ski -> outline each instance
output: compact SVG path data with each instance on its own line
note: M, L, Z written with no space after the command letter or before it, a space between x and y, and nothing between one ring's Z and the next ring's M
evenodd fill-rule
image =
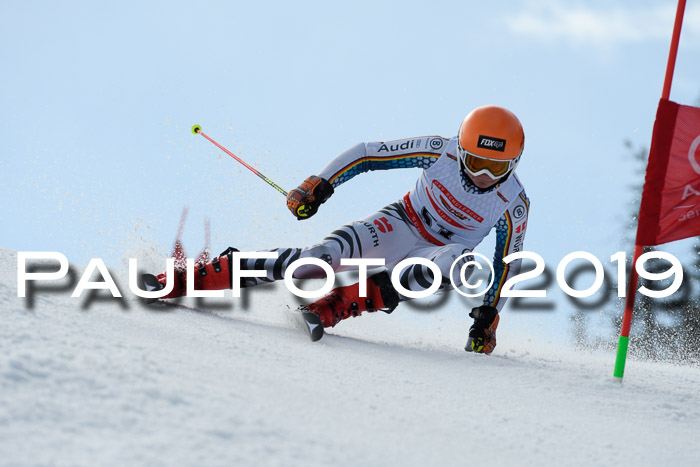
M303 328L304 328L312 342L316 342L322 338L324 334L324 328L320 316L307 310L301 309L294 312L298 317L301 322Z
M320 340L324 334L324 328L320 316L310 311L304 307L300 307L299 309L293 312L298 323L305 331L312 342ZM181 239L188 213L188 209L185 205L182 212L176 236L171 255L175 260L175 269L185 270L186 262L186 254ZM164 289L164 284L160 283L156 275L145 273L140 275L138 284L141 289L148 292L158 291ZM205 246L199 254L196 261L204 263L210 260L210 222L209 218L205 218L204 226L205 234ZM191 309L192 308L174 303L164 299L154 298L149 299L143 299L144 303L149 304L157 303Z
M144 273L139 276L139 287L143 290L147 292L157 291L163 289L164 287L158 280L156 276L152 274ZM156 298L142 298L143 302L147 304L151 304L163 300Z
M320 317L316 314L302 308L293 312L296 318L299 322L301 326L306 332L312 342L316 342L322 338L324 334L324 327ZM146 273L140 275L140 285L141 289L149 292L153 291L162 290L164 286L160 283L155 275ZM155 298L151 299L143 299L146 304L160 303L168 305L172 305L186 308L190 308L183 305L176 305L168 301Z

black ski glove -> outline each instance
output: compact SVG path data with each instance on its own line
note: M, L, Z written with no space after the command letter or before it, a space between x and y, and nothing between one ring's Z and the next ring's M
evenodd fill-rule
M474 323L470 328L468 340L465 349L468 352L473 352L489 354L493 351L496 345L496 331L499 321L499 317L498 310L491 306L483 305L472 309L469 316L474 318Z
M310 176L297 188L290 191L287 196L287 207L298 220L306 219L312 216L317 212L320 205L329 199L334 192L332 185L326 180L317 176Z

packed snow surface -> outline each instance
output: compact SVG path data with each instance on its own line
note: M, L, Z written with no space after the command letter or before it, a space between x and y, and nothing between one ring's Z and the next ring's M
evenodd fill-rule
M285 303L289 294L280 288L254 288L243 305L233 297L194 309L164 306L148 308L133 299L107 300L103 291L92 300L70 298L72 288L36 291L33 300L17 298L16 252L0 250L0 411L0 465L585 465L700 465L700 372L699 368L629 360L624 384L611 378L614 355L577 353L509 326L507 311L500 322L498 347L491 357L463 352L468 323L466 316L423 315L400 306L392 315L376 313L343 322L315 344L296 325ZM119 280L120 290L130 298L126 279Z

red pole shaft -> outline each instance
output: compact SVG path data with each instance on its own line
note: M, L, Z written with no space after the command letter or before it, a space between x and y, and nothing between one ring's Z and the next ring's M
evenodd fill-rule
M233 153L227 149L211 138L202 131L200 129L199 134L200 134L219 148L237 161L256 174L260 173L253 167L248 164Z
M638 281L638 275L636 271L636 263L643 251L644 246L640 245L635 245L632 264L632 268L629 281L624 312L623 319L618 347L614 376L619 378L623 378L632 318L636 296ZM662 93L662 99L669 99L671 86L672 82L685 7L686 0L679 0L678 3L665 77Z
M669 54L668 59L662 95L662 99L668 99L670 95L670 91L673 77L684 13L686 0L679 0L677 9ZM628 337L631 325L632 316L636 295L636 291L638 283L638 276L635 265L637 260L643 251L643 245L635 245L632 266L628 288L621 332L621 336Z
M288 194L288 192L269 179L256 169L248 164L240 158L204 133L199 125L195 125L192 130L194 134L199 134L204 137L227 154L233 158L244 166L250 170L259 177L286 197Z
M662 99L669 99L671 86L675 65L681 29L685 8L686 0L679 0L675 20L671 44L667 65L662 95Z
M626 296L625 308L623 318L622 326L620 335L624 337L629 337L637 289L638 281L638 274L635 267L637 260L641 255L643 251L643 246L639 245L635 245L632 263L631 273Z

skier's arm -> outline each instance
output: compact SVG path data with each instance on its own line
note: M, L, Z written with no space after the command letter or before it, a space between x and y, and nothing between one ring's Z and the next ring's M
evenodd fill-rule
M524 239L529 211L529 200L523 191L509 207L496 224L497 239L493 263L495 275L493 284L484 297L483 305L495 307L499 312L504 306L508 298L501 296L502 288L506 281L519 273L521 265L520 259L505 264L502 259L509 254L523 250Z
M357 175L368 171L418 167L426 169L437 161L447 143L448 139L435 136L426 136L385 142L359 143L341 154L324 167L318 175L329 182L335 188Z
M486 294L482 305L471 310L470 317L474 318L474 323L471 327L465 350L489 354L493 351L496 345L496 331L499 321L499 313L506 303L507 298L501 296L502 289L507 280L519 273L521 264L520 259L505 264L502 259L512 253L522 251L529 210L529 201L523 190L508 208L496 224L497 238L493 264L494 270L494 283Z
M395 168L401 168L420 167L426 169L432 165L440 156L448 140L437 136L430 136L405 139L385 142L361 143L345 151L328 164L318 175L309 177L297 188L290 191L287 196L287 207L297 219L301 220L310 218L316 213L320 205L326 201L334 192L334 188L361 173L374 170L385 170Z

